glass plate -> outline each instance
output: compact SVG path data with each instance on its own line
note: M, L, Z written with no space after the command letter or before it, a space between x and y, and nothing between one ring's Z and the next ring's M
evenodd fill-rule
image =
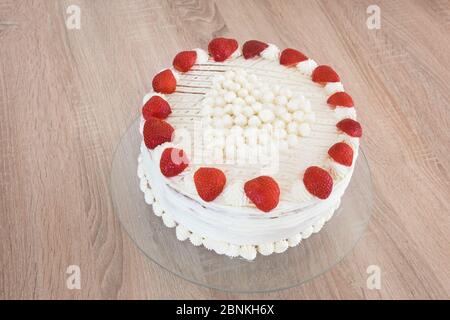
M153 214L152 207L144 202L144 196L139 187L139 179L137 175L137 159L139 154L142 137L139 132L139 118L133 124L123 136L116 150L112 165L110 187L115 211L123 227L140 250L151 260L167 270L186 280L206 287L235 292L264 292L293 287L305 282L325 272L338 263L352 250L363 234L370 218L372 209L372 185L370 171L364 152L360 149L353 177L338 209L331 220L325 224L321 231L302 241L299 245L280 254L275 253L269 256L258 255L254 261L248 261L241 258L232 258L218 254L203 247L196 247L187 240L183 242L176 239L175 228L167 228L159 217Z

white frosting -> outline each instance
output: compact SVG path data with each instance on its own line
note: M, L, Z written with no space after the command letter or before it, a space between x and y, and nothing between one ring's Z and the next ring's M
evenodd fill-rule
M241 245L239 252L241 257L245 258L243 259L252 260L256 258L256 256L257 252L255 246L251 245L243 245L242 247Z
M158 165L150 159L150 154L144 150L142 164L149 173L148 179L152 182L153 195L157 195L157 201L153 205L153 212L160 217L165 211L169 213L173 220L182 225L195 234L200 234L204 237L239 245L253 245L269 243L285 239L290 235L294 235L303 232L316 221L317 217L327 216L338 202L350 180L351 172L335 186L335 190L327 201L316 201L315 198L294 210L273 212L263 214L256 209L255 213L246 213L247 207L233 207L229 206L225 208L214 206L214 202L208 203L201 201L196 201L184 196L171 188L166 183L167 178L161 179ZM148 189L148 183L144 184Z
M224 253L228 256L233 257L238 257L240 253L240 247L237 245L233 244L229 244L227 251Z
M298 179L293 182L292 187L290 191L290 195L294 201L302 202L306 202L311 201L314 197L313 195L308 192L304 185L303 181L299 179Z
M287 250L289 246L288 243L288 241L283 239L284 240L280 240L274 243L274 252L277 253L281 253Z
M149 189L145 191L144 199L147 204L153 204L154 202L154 197L153 192Z
M274 243L270 242L271 243L262 244L258 245L258 252L266 256L272 254L274 251Z
M350 118L356 120L356 113L355 108L351 107L339 107L339 106L335 108L335 116L338 121L339 121L346 118Z
M203 240L201 236L197 235L199 234L192 233L189 237L190 242L195 246L199 246L203 244Z
M280 53L280 50L276 45L272 44L269 43L267 48L263 50L260 54L261 57L265 59L274 61L278 61Z
M182 225L178 225L176 228L176 235L178 240L183 241L187 240L190 236L191 234L189 230L183 226Z
M197 55L195 64L203 64L207 63L209 59L209 55L208 54L205 50L198 48L194 49Z
M163 222L166 227L171 228L176 227L176 224L172 217L167 213L163 213L162 218Z
M224 203L230 206L240 207L249 205L250 202L244 192L244 183L242 180L238 180L227 186L224 190L220 196L224 198Z
M328 82L325 86L324 88L328 95L332 96L331 95L337 92L344 92L344 88L342 83L340 82Z
M301 243L302 237L303 236L299 233L293 236L288 239L288 243L289 247L294 247Z
M331 169L334 180L339 180L343 178L350 172L351 168L352 167L345 166L338 163L331 159L330 158L329 165Z
M318 65L313 59L308 59L297 64L297 68L300 72L301 73L307 76L311 76L314 70Z

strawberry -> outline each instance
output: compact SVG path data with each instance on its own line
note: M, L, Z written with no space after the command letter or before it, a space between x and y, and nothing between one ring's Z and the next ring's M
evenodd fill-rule
M337 128L352 137L358 137L358 138L362 136L362 128L359 122L349 118L345 119L344 119L337 123Z
M254 57L258 55L265 49L269 46L265 43L257 40L251 40L246 42L245 42L242 48L243 55L245 59L249 59Z
M220 62L224 61L228 58L236 51L238 47L238 43L235 39L221 38L215 38L209 43L208 47L208 51L213 58L216 62Z
M345 92L336 92L328 98L327 103L332 106L351 107L355 106L353 100L351 96Z
M162 174L167 177L173 177L181 173L189 165L189 161L186 155L183 150L175 148L167 148L161 153L160 164L160 169Z
M312 167L307 168L304 174L303 179L304 184L307 190L313 195L321 199L326 199L331 194L333 187L333 180L330 174L325 170L319 167L315 166L310 166Z
M313 70L312 77L312 81L319 83L334 82L340 82L340 78L338 74L329 66L325 65L321 65L317 67Z
M155 75L154 79L153 77L152 85L155 92L169 94L174 92L176 88L176 80L171 70L170 69L166 69Z
M250 200L255 204L257 208L265 212L269 212L277 206L279 202L280 190L278 185L276 181L272 178L268 176L260 176L256 178L248 181L244 185L244 189L245 193Z
M285 65L283 66L291 67L296 65L300 62L304 61L308 59L304 54L299 51L295 50L296 49L287 48L282 51L280 58L280 64Z
M339 143L334 144L328 151L329 156L336 162L345 166L351 166L353 161L353 149L347 144L343 142L339 142Z
M175 56L173 62L173 67L177 70L181 72L186 72L190 70L195 63L197 58L197 54L196 51L182 51Z
M194 174L194 181L198 195L206 202L210 202L217 198L223 190L226 183L226 177L224 173L220 170L216 168L202 167L197 170Z
M151 117L145 122L143 130L144 142L148 149L152 149L161 144L165 142L171 142L173 133L174 130L172 126L168 123L163 120L157 118Z
M171 112L172 112L170 106L166 100L159 96L155 95L154 95L146 102L142 109L142 114L145 120L147 120L151 117L155 117L160 119L164 119L168 117Z

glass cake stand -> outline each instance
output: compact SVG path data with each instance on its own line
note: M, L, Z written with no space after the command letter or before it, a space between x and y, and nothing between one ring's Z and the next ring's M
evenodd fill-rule
M139 179L137 175L137 159L140 152L141 135L139 133L139 118L133 124L122 138L113 158L110 186L114 209L125 230L141 251L151 260L165 269L188 281L211 288L236 292L265 292L293 287L305 282L325 272L338 263L352 250L365 231L372 211L372 182L367 160L362 150L360 151L353 177L338 209L331 220L325 224L321 231L302 241L299 245L280 254L275 253L269 256L258 255L255 260L249 261L239 258L232 258L209 251L202 246L196 247L187 240L183 242L177 240L174 228L166 228L161 219L153 214L152 207L144 202L144 196L139 187Z

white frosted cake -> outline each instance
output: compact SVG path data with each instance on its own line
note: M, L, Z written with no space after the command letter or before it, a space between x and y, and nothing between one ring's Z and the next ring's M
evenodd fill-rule
M319 230L333 215L351 179L357 156L362 129L357 121L352 99L345 91L338 75L331 67L318 64L300 52L290 48L280 51L275 45L253 40L245 42L240 48L234 39L216 38L209 43L208 52L201 49L180 52L175 56L172 67L156 74L152 82L153 90L144 97L140 130L143 137L138 167L140 186L146 201L167 227L176 229L176 238L231 257L242 257L249 260L255 259L258 253L265 255L284 252Z

